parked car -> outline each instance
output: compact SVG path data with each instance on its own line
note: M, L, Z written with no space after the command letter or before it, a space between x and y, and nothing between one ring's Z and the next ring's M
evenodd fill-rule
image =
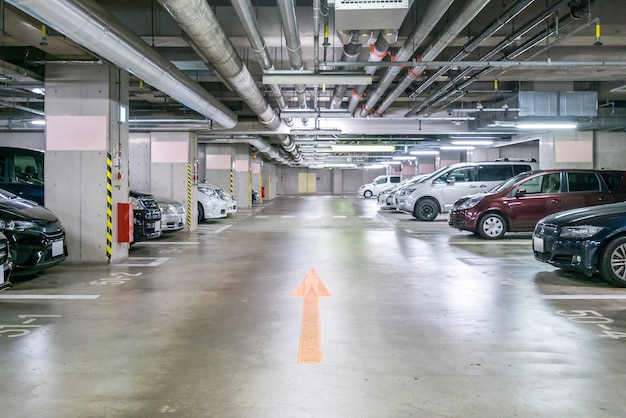
M441 213L448 212L459 198L470 194L489 190L503 181L523 172L538 168L536 162L529 162L493 161L491 162L459 163L448 166L414 186L409 188L404 196L398 200L398 209L409 213L419 220L424 221L432 221Z
M2 291L13 287L12 283L9 281L10 275L12 268L12 260L9 249L8 239L4 234L0 233L0 264L2 264L2 276L0 279L0 291Z
M198 185L198 191L197 195L198 203L198 221L199 223L207 219L225 218L227 215L227 202L219 196L219 195L215 190Z
M395 197L395 193L405 187L415 184L424 178L431 174L422 174L412 177L408 178L402 181L396 185L387 187L378 193L378 205L393 209L396 208Z
M385 188L390 186L401 182L401 176L397 175L382 175L377 177L371 182L363 185L359 187L357 194L366 198L370 198L378 193Z
M210 183L204 182L198 185L198 189L204 188L208 188L216 191L220 198L221 198L227 202L227 216L235 213L237 209L237 201L235 196L225 191L220 187Z
M498 239L504 236L506 232L533 232L538 219L553 213L576 208L606 204L626 200L626 171L613 171L569 169L553 169L522 173L500 184L489 192L467 196L457 200L449 214L449 225L455 228L476 233L487 239Z
M10 192L20 197L34 201L44 206L44 152L39 150L13 147L0 147L0 188Z
M179 201L161 197L156 197L157 204L161 212L161 229L163 232L170 231L177 231L184 228L186 220L186 211L184 205Z
M535 259L565 270L580 272L590 277L598 271L604 280L618 287L626 287L626 201L599 206L580 208L553 214L539 220L534 230L532 241L532 247Z
M154 196L148 193L135 191L131 190L129 198L132 205L134 217L133 234L133 242L139 242L160 237L162 232L161 225L161 211Z
M252 203L260 201L260 194L256 191L252 189L251 192L251 201Z
M33 201L22 198L7 191L0 189L0 232L6 236L13 265L12 276L31 275L56 265L65 260L68 255L64 229L61 223L54 213Z

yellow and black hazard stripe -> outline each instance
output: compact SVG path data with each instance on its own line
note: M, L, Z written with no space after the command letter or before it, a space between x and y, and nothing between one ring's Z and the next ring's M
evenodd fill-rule
M112 194L112 160L111 153L107 153L107 208L106 231L106 258L110 261L112 254L112 242L113 238L112 235L113 231L112 226L112 209L113 205Z

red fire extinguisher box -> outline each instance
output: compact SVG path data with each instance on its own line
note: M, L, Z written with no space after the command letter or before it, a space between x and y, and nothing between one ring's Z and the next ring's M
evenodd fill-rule
M118 213L118 243L128 243L133 242L134 222L134 216L133 211L132 204L128 203L117 203Z

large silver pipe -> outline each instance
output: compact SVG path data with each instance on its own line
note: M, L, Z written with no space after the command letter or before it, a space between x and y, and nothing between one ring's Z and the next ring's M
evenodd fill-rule
M456 54L449 60L453 61L460 61L469 55L485 41L492 36L503 27L510 22L535 1L533 0L520 0L512 4L496 19L482 32L464 45L457 54ZM433 74L418 87L411 95L412 99L424 91L439 79L444 74L451 69L450 64L442 67Z
M247 68L243 63L229 39L226 35L213 11L205 0L157 0L165 8L197 46L203 57L208 60L228 83L243 99L258 117L261 123L269 129L277 129L280 125L280 119L264 98Z
M362 44L358 32L354 31L350 34L349 41L344 46L341 61L346 62L354 62L358 60L362 48ZM330 105L330 109L340 109L347 86L346 85L337 85L334 90Z
M560 9L568 4L570 0L560 0L533 18L519 29L502 41L490 51L481 57L478 61L488 61L507 47L512 44L535 28ZM466 69L445 85L430 96L423 102L407 112L405 116L415 116L435 102L440 102L442 96L448 92L455 89L456 84L465 79L472 73L473 69L471 67ZM480 73L485 76L485 71L491 72L491 69L487 69Z
M300 41L294 1L292 0L277 0L282 22L290 63L292 70L303 70L301 45ZM305 93L306 86L303 84L299 84L294 87L298 96L299 107L303 109L307 108Z
M489 4L490 0L470 0L465 2L463 9L454 17L452 22L446 26L446 28L426 50L422 55L422 59L426 61L433 59L439 55L449 43L453 41L458 35L476 16L485 7ZM408 86L412 84L425 69L425 65L419 64L408 70L404 78L388 96L383 101L376 111L377 115L382 115L389 106L392 105L396 98L402 94Z
M397 30L381 30L374 45L371 46L370 50L370 54L368 58L368 62L380 62L388 54L389 46L397 40L398 32ZM348 113L352 114L356 108L367 87L366 85L358 85L353 89L348 107ZM365 69L365 73L372 76L376 71L378 67L374 66L367 66Z
M439 0L431 2L423 17L393 59L397 61L403 61L410 58L452 4L455 0ZM401 69L397 67L390 67L387 71L379 83L375 91L369 97L366 103L360 113L360 116L365 117L371 112L376 104L383 95L399 73Z
M140 78L147 83L188 107L209 118L224 128L233 128L237 122L236 115L197 83L191 79L164 57L150 47L137 35L97 3L91 0L7 0L7 2L51 27L91 51Z
M237 14L245 31L251 46L255 53L258 61L261 67L264 71L268 71L275 70L270 56L267 50L264 39L257 20L250 0L231 0L231 3ZM279 86L271 83L270 87L279 105L280 109L286 109L287 105Z

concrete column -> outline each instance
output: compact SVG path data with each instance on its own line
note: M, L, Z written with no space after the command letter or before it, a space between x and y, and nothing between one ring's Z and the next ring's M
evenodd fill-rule
M66 230L69 257L67 262L80 263L114 262L128 257L128 243L118 243L117 225L118 221L117 202L128 202L128 124L118 120L120 105L128 109L128 73L107 65L76 65L48 64L46 68L45 97L46 126L45 181L45 205L59 217ZM107 177L109 156L110 156L112 181L109 187Z
M251 166L251 158L249 144L233 144L232 149L234 157L234 183L236 191L237 202L239 207L251 207L251 188L259 192L258 186L252 183Z

